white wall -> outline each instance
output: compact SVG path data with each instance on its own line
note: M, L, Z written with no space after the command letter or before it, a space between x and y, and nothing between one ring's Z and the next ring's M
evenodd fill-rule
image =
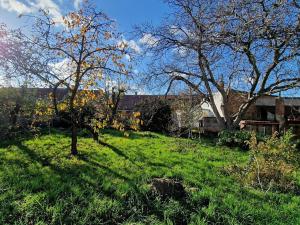
M222 108L223 100L221 93L217 92L214 95L214 100L218 111L221 117L225 116L224 115ZM209 114L204 116L208 117L215 117L215 114L214 114L210 103L206 102L203 102L201 106L203 110L204 110L210 113L207 113Z

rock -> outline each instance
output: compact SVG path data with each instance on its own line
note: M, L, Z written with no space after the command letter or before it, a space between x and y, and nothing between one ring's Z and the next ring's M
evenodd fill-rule
M176 200L181 200L185 198L186 197L186 193L184 188L181 182L173 180L174 179L160 178L154 178L151 183L151 189L154 194L158 195L164 199L171 198L178 199Z

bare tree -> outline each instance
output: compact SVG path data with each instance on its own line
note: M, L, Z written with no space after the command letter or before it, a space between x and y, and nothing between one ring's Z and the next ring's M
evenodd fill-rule
M174 82L183 82L203 97L208 100L219 124L222 129L232 129L237 126L251 104L260 97L266 94L274 94L292 89L300 86L299 66L300 46L299 31L300 27L299 8L295 1L285 0L281 1L269 0L230 0L226 1L202 0L167 0L166 2L172 7L173 13L169 15L162 25L157 27L148 24L137 28L137 32L152 57L148 78L159 79L169 85L168 91ZM236 112L232 115L229 111L228 107L230 99L228 97L231 89L238 89L247 92L247 97ZM217 107L214 96L214 92L220 92L222 99L223 113L221 114Z

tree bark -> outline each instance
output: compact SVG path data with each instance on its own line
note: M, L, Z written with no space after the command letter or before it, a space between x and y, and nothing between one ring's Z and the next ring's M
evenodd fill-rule
M60 83L59 83L53 87L52 91L53 99L52 98L55 114L57 116L59 116L59 112L58 108L56 92L58 87Z
M71 142L71 155L75 155L74 156L78 154L77 145L77 128L76 115L74 107L74 102L75 94L77 93L73 92L72 95L70 102L70 106L71 120L72 129Z
M211 106L216 118L221 130L223 130L226 128L226 124L225 123L224 118L222 118L216 106L215 102L214 95L211 89L208 78L207 73L205 69L205 67L203 63L203 55L201 51L201 45L198 50L198 65L202 74L202 79L204 82L205 87L208 94L209 99L210 103Z

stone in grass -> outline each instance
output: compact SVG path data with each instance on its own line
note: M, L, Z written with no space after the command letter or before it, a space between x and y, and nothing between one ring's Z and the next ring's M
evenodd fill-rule
M151 189L152 193L159 196L163 199L172 198L177 200L181 200L185 199L186 195L186 192L181 182L177 181L173 179L161 178L153 178L151 182Z

